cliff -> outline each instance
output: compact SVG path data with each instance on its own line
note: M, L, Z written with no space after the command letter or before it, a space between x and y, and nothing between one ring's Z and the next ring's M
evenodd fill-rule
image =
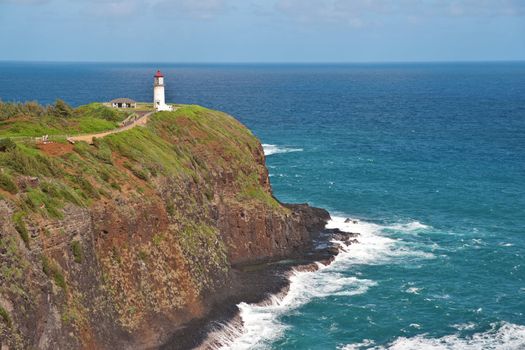
M323 227L329 216L326 212L303 205L286 207L273 198L261 145L248 129L226 114L196 106L180 106L176 111L155 113L147 125L96 140L94 144L57 142L45 144L0 141L0 344L9 348L67 349L74 348L108 349L121 348L147 348L159 346L193 320L205 317L215 305L228 299L236 278L233 270L236 266L297 256L309 246L313 235Z

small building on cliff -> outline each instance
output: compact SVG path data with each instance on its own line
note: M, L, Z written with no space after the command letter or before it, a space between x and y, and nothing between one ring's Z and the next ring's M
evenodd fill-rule
M128 98L118 98L113 100L112 100L109 102L112 107L115 108L136 108L137 103L133 100Z

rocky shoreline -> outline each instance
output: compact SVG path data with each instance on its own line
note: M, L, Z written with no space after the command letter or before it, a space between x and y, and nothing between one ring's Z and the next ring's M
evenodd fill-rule
M286 293L290 284L289 276L293 270L308 271L314 271L318 269L318 262L326 265L330 264L341 249L337 242L342 242L346 245L358 243L357 237L359 233L349 233L336 229L327 229L323 227L330 219L329 214L322 209L308 207L322 214L324 223L322 227L316 226L311 232L312 238L308 248L294 254L287 259L250 264L237 265L232 267L232 284L220 291L214 291L220 295L214 295L216 300L210 307L210 311L206 317L192 321L174 332L168 342L158 348L166 350L209 349L217 347L217 340L213 338L213 334L238 317L238 304L242 302L250 304L264 303L270 296ZM292 206L297 210L297 205ZM317 218L313 221L318 222Z
M236 315L238 302L256 303L288 287L287 273L293 268L315 268L314 261L329 261L338 251L327 243L317 244L318 239L331 240L321 233L330 217L327 211L303 204L287 205L280 203L273 195L262 145L252 133L231 116L198 106L181 105L176 111L152 115L146 128L139 128L98 139L91 145L84 143L28 146L22 142L12 142L1 151L0 169L6 186L0 192L0 240L0 348L79 349L188 349L200 345L214 324L227 321ZM27 118L26 124L31 127L39 123L38 113Z

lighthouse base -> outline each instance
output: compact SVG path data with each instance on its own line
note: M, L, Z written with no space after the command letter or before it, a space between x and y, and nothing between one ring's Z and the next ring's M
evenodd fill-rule
M172 111L173 109L174 108L170 105L164 104L159 104L155 106L156 111Z

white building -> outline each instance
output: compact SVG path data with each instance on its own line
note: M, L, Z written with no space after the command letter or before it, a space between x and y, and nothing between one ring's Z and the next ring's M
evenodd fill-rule
M108 103L114 108L136 108L136 101L133 100L128 98L118 98L116 99L112 100Z
M154 77L154 102L153 100L154 108L158 111L172 111L172 106L165 104L164 75L158 69Z

